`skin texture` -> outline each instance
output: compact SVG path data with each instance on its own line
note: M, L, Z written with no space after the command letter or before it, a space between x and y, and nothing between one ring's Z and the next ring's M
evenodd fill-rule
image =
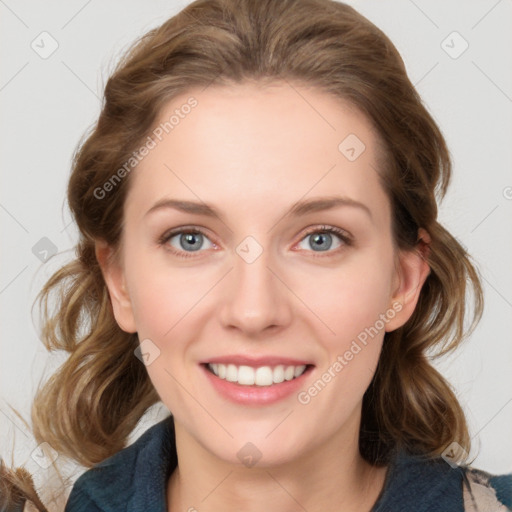
M107 282L117 323L125 332L138 332L139 340L150 339L161 353L146 369L158 393L175 418L179 467L168 482L169 510L296 510L370 510L382 488L386 469L370 467L359 455L358 440L362 399L376 369L384 334L403 325L413 312L430 267L418 252L398 252L392 240L390 203L378 179L378 141L369 121L354 108L318 90L278 82L267 88L254 83L192 90L170 101L156 124L164 121L193 94L199 104L152 149L133 172L130 190L125 204L121 259L109 261L110 247L98 240L96 253ZM306 390L348 350L359 334L392 309L395 314L307 405L298 402L296 393L269 406L243 406L226 400L212 387L199 363L214 357L229 355L278 356L305 359L315 366L302 390ZM285 215L296 201L337 195L366 204L371 216L361 208L344 206L295 217ZM220 211L222 219L166 209L144 214L163 197L209 203ZM205 234L196 252L180 244L179 233L162 245L157 240L171 228L199 227ZM335 226L349 233L353 243L347 244L335 234L326 236L333 243L328 250L316 250L314 236L324 226ZM351 133L365 143L365 150L352 162L337 147ZM250 265L236 251L245 237L252 236L263 251ZM236 454L248 441L257 447L262 456L254 467L244 467ZM421 229L419 235L428 243L428 234ZM190 258L171 253L172 248ZM318 228L308 235L307 228Z

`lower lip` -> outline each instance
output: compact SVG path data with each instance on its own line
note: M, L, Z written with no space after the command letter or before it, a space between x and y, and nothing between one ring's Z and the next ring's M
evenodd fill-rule
M242 385L219 378L209 370L207 369L206 365L200 365L209 380L218 393L236 403L246 405L268 405L284 399L297 392L304 384L305 380L313 368L312 366L308 366L302 375L289 381L284 381L278 384L273 384L270 386Z

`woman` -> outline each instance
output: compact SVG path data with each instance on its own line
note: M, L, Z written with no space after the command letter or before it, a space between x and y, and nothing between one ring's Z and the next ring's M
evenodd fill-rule
M40 294L45 310L52 290L63 290L59 311L46 319L46 346L67 350L71 357L34 399L33 416L35 437L90 468L75 483L64 510L309 510L507 510L511 505L512 475L492 476L467 465L470 441L464 414L448 383L431 365L426 351L449 352L472 330L483 311L479 278L465 250L437 220L436 191L441 199L450 180L450 160L445 141L408 78L400 56L385 34L349 6L326 0L274 1L199 0L142 38L124 58L105 86L105 102L96 127L76 154L68 189L69 204L81 233L76 260L55 273ZM172 413L126 448L126 440L146 410L160 400ZM474 291L474 316L469 331L463 332L467 292Z

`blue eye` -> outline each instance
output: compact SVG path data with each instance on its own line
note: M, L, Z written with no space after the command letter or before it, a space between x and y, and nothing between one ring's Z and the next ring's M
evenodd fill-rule
M193 256L191 253L200 251L203 247L203 243L206 239L211 245L206 249L213 247L214 245L201 230L195 229L180 229L175 231L169 232L162 236L159 240L159 245L166 245L167 247L172 253L182 257L189 257ZM173 244L167 244L176 238L177 245Z
M319 228L317 227L311 229L301 241L301 243L309 239L306 249L320 249L312 251L316 253L327 252L331 254L341 247L346 246L350 246L352 242L350 237L347 232L338 228L331 226L323 226ZM333 236L341 241L335 246L333 251L330 251L333 244Z

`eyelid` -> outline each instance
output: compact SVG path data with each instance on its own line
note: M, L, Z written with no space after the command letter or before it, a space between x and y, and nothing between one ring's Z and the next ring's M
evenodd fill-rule
M330 225L325 224L323 225L315 225L307 228L301 240L305 237L313 233L322 232L332 233L336 234L341 237L343 237L351 241L353 240L353 236L345 229Z

